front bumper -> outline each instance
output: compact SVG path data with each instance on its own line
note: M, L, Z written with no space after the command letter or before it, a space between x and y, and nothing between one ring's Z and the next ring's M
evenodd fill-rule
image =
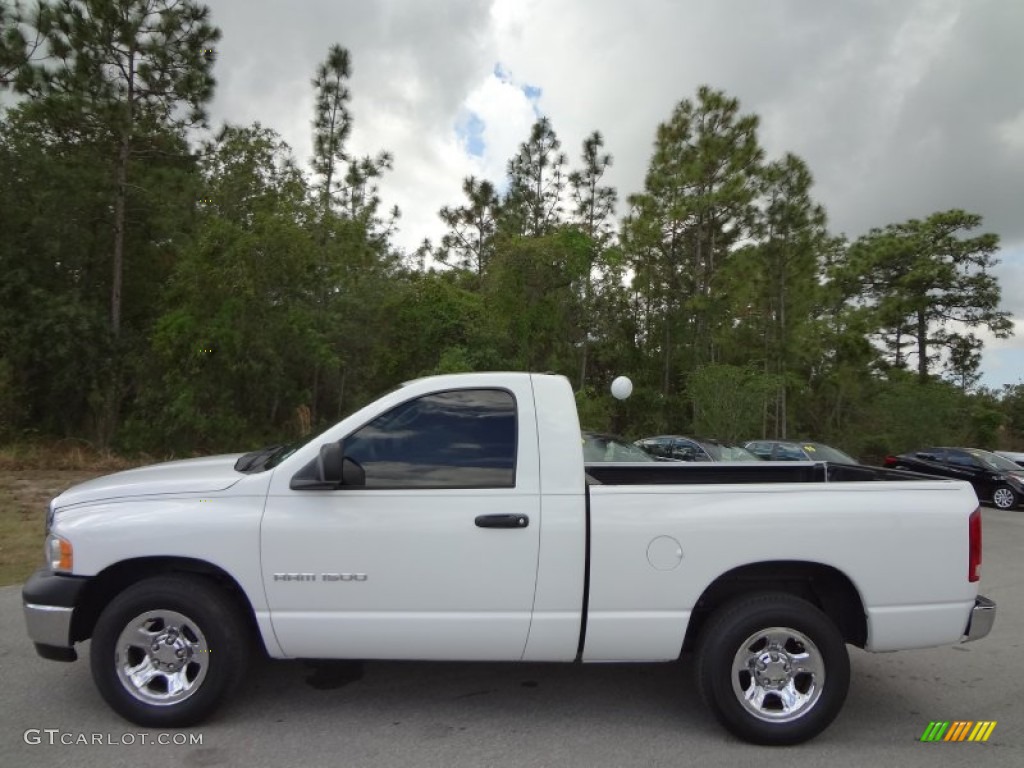
M992 628L996 614L996 603L990 599L982 596L978 596L967 623L962 642L968 642L980 639L988 635Z
M24 613L29 637L35 645L38 654L44 658L55 660L73 661L77 658L71 633L74 610L82 590L87 582L86 578L58 574L42 569L33 574L26 583L22 591Z

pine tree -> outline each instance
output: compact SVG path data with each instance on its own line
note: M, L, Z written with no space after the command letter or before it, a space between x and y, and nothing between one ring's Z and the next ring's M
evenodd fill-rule
M503 206L504 228L508 233L529 236L540 236L551 233L562 221L564 192L566 188L565 167L568 158L560 151L561 143L547 117L541 117L532 127L529 139L521 145L518 154L508 162L509 189Z
M472 176L464 179L462 188L467 200L465 204L455 207L444 206L438 214L448 228L442 240L438 258L444 263L474 272L479 278L483 276L493 255L499 208L499 199L493 184L486 180L479 180Z
M339 166L351 161L345 146L351 132L352 118L347 105L351 97L347 82L351 74L351 62L348 50L336 44L329 48L326 60L320 64L312 83L315 93L314 134L312 168L315 176L319 177L318 191L322 216L326 216L332 208Z
M206 123L205 105L212 97L214 85L211 51L221 32L209 24L209 9L190 0L61 0L55 6L42 8L36 22L50 56L34 68L34 77L16 82L23 92L45 99L60 119L77 124L96 135L106 134L112 142L114 155L110 158L115 180L110 311L110 327L115 338L121 331L123 273L126 261L124 248L131 174L130 165L140 135L160 127L174 131Z
M862 303L869 308L875 331L882 342L893 366L903 368L911 356L916 357L918 381L926 381L943 350L951 351L964 343L959 329L985 328L1000 339L1013 333L1009 313L999 308L1001 293L997 278L989 272L998 262L995 255L999 245L998 235L989 233L968 237L964 234L978 228L983 218L958 209L933 214L925 220L913 220L873 230L853 243L838 278L856 287Z
M612 155L602 152L604 142L600 133L595 131L583 141L582 158L583 167L569 174L569 185L574 208L571 220L587 237L590 243L589 256L583 282L581 301L581 357L578 387L581 391L586 386L591 340L594 330L595 298L595 281L608 276L607 265L603 263L612 235L613 218L617 197L616 188L601 184L601 180L612 163Z
M756 137L757 116L740 114L738 101L703 85L698 91L696 102L684 100L676 107L670 119L658 127L643 193L629 197L630 210L623 228L623 243L633 262L637 285L647 308L646 341L662 358L662 394L671 394L679 373L717 360L716 337L728 319L728 308L719 284L721 270L734 248L750 231L762 153Z

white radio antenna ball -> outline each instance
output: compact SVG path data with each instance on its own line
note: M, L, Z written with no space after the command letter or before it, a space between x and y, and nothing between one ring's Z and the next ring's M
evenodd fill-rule
M617 399L624 400L630 396L633 390L633 385L630 379L625 376L619 376L612 381L611 388L611 394Z

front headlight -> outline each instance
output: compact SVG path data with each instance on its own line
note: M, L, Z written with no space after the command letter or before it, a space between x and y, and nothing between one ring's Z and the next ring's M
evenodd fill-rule
M44 548L45 561L50 570L54 572L73 572L73 547L67 539L52 533L46 537Z

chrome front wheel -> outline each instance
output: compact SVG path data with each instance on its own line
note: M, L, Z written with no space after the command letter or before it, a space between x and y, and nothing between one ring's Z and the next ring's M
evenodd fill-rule
M93 634L89 658L95 684L108 704L126 719L143 726L169 728L193 725L209 716L240 681L247 665L251 641L242 606L214 581L190 573L152 577L132 585L114 598L99 615Z
M128 622L117 641L114 662L119 679L127 692L142 702L158 706L172 705L187 699L200 689L209 668L210 650L206 637L196 621L181 613L170 610L155 610L142 613Z

